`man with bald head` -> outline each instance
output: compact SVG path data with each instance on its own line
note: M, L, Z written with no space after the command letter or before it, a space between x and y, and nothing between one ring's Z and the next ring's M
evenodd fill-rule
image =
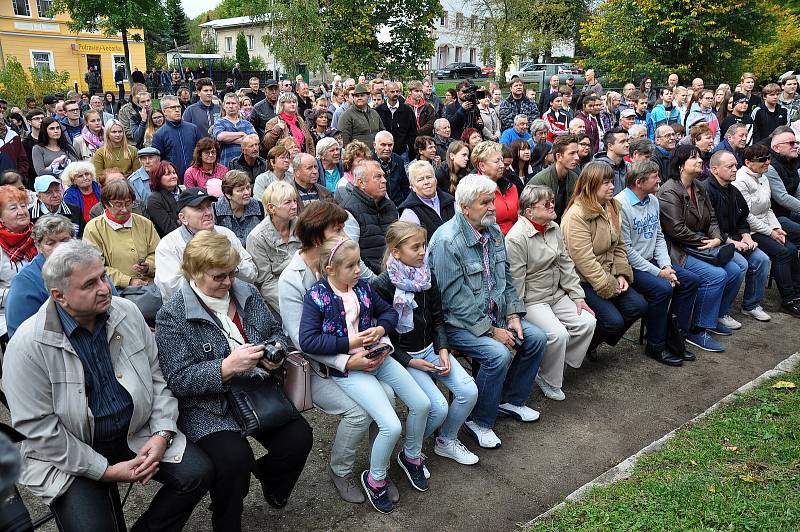
M400 100L400 85L395 82L387 82L384 87L384 91L387 98L384 103L379 105L376 110L381 119L384 129L392 134L394 142L393 152L403 159L404 165L408 164L417 134L417 126L415 113L411 107Z
M703 90L704 88L704 83L703 79L698 77L693 79L691 87L692 91L695 92L699 90Z
M373 149L373 158L381 167L385 175L388 197L397 205L401 205L410 191L410 188L404 162L401 156L397 155L394 151L394 139L392 134L388 131L383 131L376 133Z
M766 173L770 185L771 193L772 208L782 226L793 241L797 240L798 233L800 233L800 176L797 169L798 148L800 144L792 130L787 127L777 129L771 141L771 156L770 165Z

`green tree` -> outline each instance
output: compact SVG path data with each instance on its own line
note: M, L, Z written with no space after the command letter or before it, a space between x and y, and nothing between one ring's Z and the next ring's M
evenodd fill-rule
M58 92L65 92L69 90L70 73L66 71L39 70L32 68L25 69L13 55L6 59L4 68L0 69L0 94L12 105L16 105L24 109L24 101L27 96L33 96L39 101L46 95Z
M237 36L236 49L236 61L239 63L242 70L250 70L250 56L248 51L246 38L244 32L239 32Z
M795 12L777 8L776 13L777 24L774 29L772 37L753 49L745 64L750 66L741 70L750 70L756 75L756 79L765 83L770 80L775 80L782 74L790 70L794 70L800 63L800 33L797 28L800 27L800 9Z
M725 79L738 78L741 61L749 55L752 48L771 36L774 19L771 11L763 0L730 0L726 2L698 1L688 3L684 0L608 0L596 8L595 14L580 26L580 36L590 52L587 64L596 68L600 74L617 81L637 79L645 74L660 79L670 72L676 72L682 77L700 76L713 83Z
M180 0L166 0L166 17L170 39L179 47L190 44L190 35L187 18L181 4Z
M404 79L420 77L420 66L428 61L435 52L434 22L438 20L443 11L439 0L399 0L391 1L383 0L379 5L378 24L388 30L389 40L380 43L380 51L382 55L383 68L390 77Z
M121 34L125 59L126 76L130 77L130 63L129 40L130 30L134 28L148 28L157 27L158 20L164 17L163 7L159 0L118 0L110 9L107 0L55 0L51 7L52 14L67 13L71 20L66 24L73 32L102 30L107 35ZM141 36L137 33L130 37L137 41L141 41Z

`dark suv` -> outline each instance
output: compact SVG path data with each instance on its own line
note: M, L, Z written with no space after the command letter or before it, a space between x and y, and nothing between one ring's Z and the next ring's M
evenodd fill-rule
M434 72L437 79L443 79L477 78L482 76L481 68L475 64L463 62L453 62Z

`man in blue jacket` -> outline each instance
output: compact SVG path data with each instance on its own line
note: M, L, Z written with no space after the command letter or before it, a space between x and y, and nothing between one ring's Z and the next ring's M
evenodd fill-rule
M205 136L194 124L181 120L181 106L177 97L169 95L161 98L161 109L165 117L165 124L156 133L153 138L152 146L160 152L162 159L174 163L181 183L186 169L192 164L194 148L197 142Z

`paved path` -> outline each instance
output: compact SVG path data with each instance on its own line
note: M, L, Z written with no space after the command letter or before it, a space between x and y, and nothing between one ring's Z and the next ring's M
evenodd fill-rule
M561 500L570 492L701 412L733 390L771 368L800 347L800 321L772 311L773 321L764 325L734 313L745 327L731 338L723 340L729 351L721 354L700 353L697 361L678 368L668 368L642 356L640 347L624 340L615 349L601 348L601 362L586 362L580 370L567 370L565 384L566 401L558 403L544 399L537 387L528 404L542 411L541 421L527 425L501 419L496 430L504 445L498 450L480 450L470 441L463 441L482 458L476 466L462 466L434 455L429 444L425 448L432 474L431 489L423 494L411 490L395 463L389 473L400 486L401 501L393 514L383 517L364 505L351 505L341 502L325 474L326 458L337 419L313 411L308 417L315 431L315 445L289 506L283 511L271 510L260 498L260 491L255 480L245 504L244 531L276 530L297 531L326 530L422 531L427 530L480 531L512 530L517 523L525 523ZM154 488L135 486L125 510L130 525L139 514ZM198 508L185 530L211 531L207 499ZM776 291L768 291L767 312L777 307ZM367 467L366 447L358 457L359 467ZM29 506L43 512L42 505L28 499ZM628 334L638 333L637 325Z

